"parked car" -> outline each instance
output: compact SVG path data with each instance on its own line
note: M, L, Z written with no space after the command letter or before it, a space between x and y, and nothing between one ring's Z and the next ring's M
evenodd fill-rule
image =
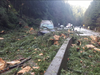
M47 33L54 32L55 31L53 22L50 20L42 20L40 24L38 35L43 35Z
M73 24L69 23L68 23L66 27L68 28L72 28L73 26Z
M61 28L64 28L64 25L60 25Z

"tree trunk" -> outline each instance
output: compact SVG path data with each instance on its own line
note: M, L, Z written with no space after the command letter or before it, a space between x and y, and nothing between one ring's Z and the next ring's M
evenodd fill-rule
M8 12L8 3L9 5L8 0L7 1L7 14Z

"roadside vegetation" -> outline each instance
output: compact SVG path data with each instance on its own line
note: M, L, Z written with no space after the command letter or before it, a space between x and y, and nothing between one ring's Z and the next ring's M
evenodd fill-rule
M64 25L64 28L69 23L73 24L73 26L79 26L81 27L84 23L84 27L88 27L96 31L100 31L100 10L99 12L100 3L99 1L93 0L93 1L87 10L80 7L76 7L69 5L66 1L66 3L62 0L57 1L51 0L52 1L34 0L18 0L20 1L14 0L1 0L0 3L0 62L0 73L2 73L2 75L15 75L20 73L26 75L43 75L51 62L59 49L61 45L62 45L66 38L70 37L74 37L73 43L70 49L69 58L67 58L68 62L66 66L69 67L65 70L62 70L62 75L71 75L69 74L76 75L83 75L81 74L88 75L99 75L100 65L100 38L98 37L97 41L90 37L85 37L77 36L76 33L69 29L67 30L63 30L63 28L59 31L49 33L42 36L37 35L39 28L41 20L52 20L54 24L54 26L57 30L57 27L60 28L60 25ZM20 63L24 60L26 60L30 56L30 60L25 61L23 64L17 65L17 67L10 70L9 68L10 67ZM77 32L77 34L82 34L79 32ZM28 70L25 71L26 66ZM5 69L9 70L10 71L5 72L7 71ZM89 47L86 46L89 44ZM24 71L20 71L24 69ZM13 65L12 63L13 60Z
M100 32L100 9L99 11L100 5L100 0L93 0L91 3L91 4L86 11L84 15L84 23L86 27L90 26L90 29Z
M66 66L67 66L67 69L66 70L62 70L62 71L61 75L99 75L100 73L99 69L100 71L100 37L92 36L88 37L77 37L76 41L74 42L69 50L70 51L69 53L69 57L67 58L68 62Z
M73 33L70 34L68 31L60 31L46 34L43 36L38 36L36 32L38 30L35 30L32 28L29 29L25 28L23 29L22 29L10 31L8 33L0 35L0 36L2 39L0 41L0 58L6 62L11 61L20 60L21 63L22 60L20 59L26 59L27 57L31 57L31 60L30 60L24 64L22 64L21 67L18 68L15 68L11 70L6 73L6 72L3 74L1 75L12 75L17 71L21 70L23 68L20 68L23 67L30 66L32 70L28 72L29 75L32 73L30 72L34 72L35 75L43 75L46 70L48 67L50 63L53 59L55 55L66 38L73 36ZM5 69L6 68L12 66L11 65L6 65ZM25 74L26 75L27 75L27 73ZM31 32L32 31L34 32Z

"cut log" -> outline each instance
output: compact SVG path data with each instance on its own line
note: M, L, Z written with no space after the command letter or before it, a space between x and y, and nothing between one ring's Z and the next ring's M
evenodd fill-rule
M68 32L70 33L71 32L68 28Z
M33 30L34 30L31 26L30 31Z
M60 36L59 35L55 35L53 36L55 40L59 40Z
M7 68L5 68L5 69L0 71L0 75L1 74L9 70L21 65L22 64L31 59L31 57L28 58L24 60L20 63L13 66L11 66Z
M77 45L75 44L70 45L73 47L74 47Z
M4 60L3 61L1 57L0 59L0 70L3 70L6 66L6 62Z
M58 40L54 40L54 45L59 45Z
M43 54L44 53L40 53L39 56L42 56Z
M86 45L87 48L95 48L95 46L91 44Z
M65 40L66 36L65 34L61 34L61 35Z
M18 60L13 61L7 62L7 64L12 65L19 64L21 62Z
M92 36L94 35L90 36L90 37L93 41L97 42L98 40L97 36Z
M39 67L33 67L33 69L39 69Z
M5 34L6 33L3 29L0 33L1 34Z
M17 75L22 74L23 74L30 71L31 69L31 67L29 66L27 66L21 70L17 73Z
M88 41L88 38L85 38L83 39Z
M94 48L94 50L99 51L100 51L100 49L98 48Z
M59 45L58 41L59 41L60 36L58 35L54 35L54 37L53 35L54 39L49 39L54 41L54 45Z
M0 40L3 40L5 38L1 38L0 36Z

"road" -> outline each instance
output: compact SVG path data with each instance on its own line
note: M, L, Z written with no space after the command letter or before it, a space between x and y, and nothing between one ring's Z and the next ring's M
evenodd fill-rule
M80 34L80 36L89 36L93 35L100 36L100 33L96 32L86 29L82 28L80 29L79 27L75 27L74 29L84 34Z

